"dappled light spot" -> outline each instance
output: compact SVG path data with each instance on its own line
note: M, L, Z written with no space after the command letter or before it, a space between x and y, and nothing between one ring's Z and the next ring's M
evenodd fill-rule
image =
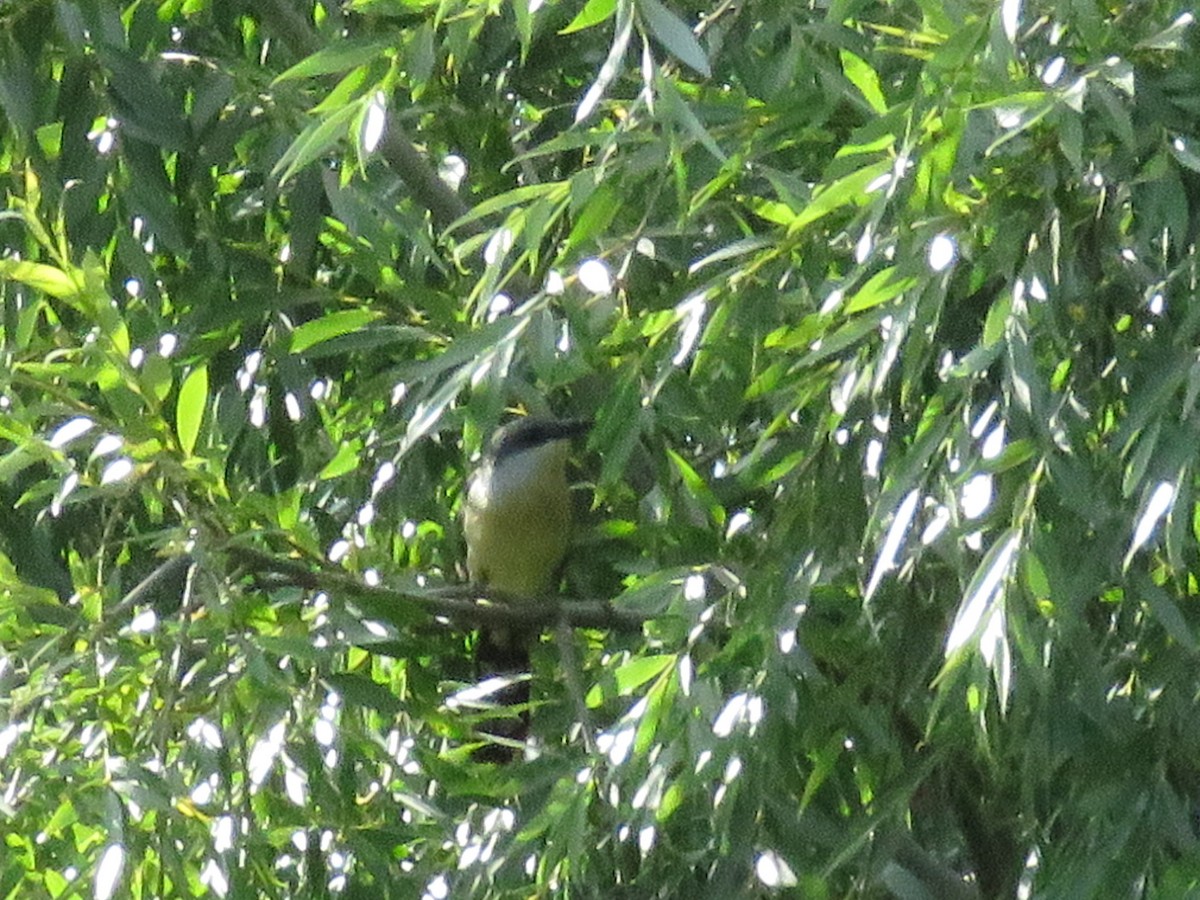
M145 634L153 632L158 627L158 616L154 609L145 609L138 613L130 622L128 626L129 632L135 634Z
M997 458L1003 451L1005 444L1005 425L1002 421L990 432L981 444L980 452L982 459L989 460Z
M254 385L254 392L248 406L248 420L253 427L260 429L264 427L267 421L267 389L265 385L258 384Z
M656 839L656 828L652 825L648 825L640 829L638 837L638 847L643 856L649 853L654 846Z
M946 655L950 656L982 632L985 617L1003 597L1004 583L1009 576L1019 543L1019 534L1010 531L994 546L985 559L987 566L973 581L971 591L964 599L956 615L955 620L946 640Z
M387 116L387 97L382 91L376 91L366 109L361 128L360 139L363 150L367 153L373 153L379 146L385 131ZM453 189L457 190L457 185L452 185Z
M866 590L865 599L869 599L873 596L884 576L898 568L898 553L915 514L920 496L920 492L914 489L908 493L892 515L892 520L876 561Z
M841 288L836 288L829 293L821 305L819 312L822 315L829 315L838 309L842 304L845 298L845 291ZM820 341L816 341L812 346L813 351L818 349Z
M105 434L101 438L91 450L91 457L93 461L102 456L109 456L122 448L125 444L125 439L118 434Z
M1002 0L1000 12L1001 22L1004 34L1011 44L1016 42L1019 25L1022 4L1022 0Z
M248 759L247 770L252 786L256 788L263 784L274 765L275 761L282 750L284 740L286 732L286 723L281 720L274 725L265 736L258 739L254 744Z
M684 587L683 594L686 601L693 602L702 601L707 595L707 590L706 579L702 574L696 573L692 573L687 576L684 581Z
M115 146L117 129L119 124L117 120L111 117L106 119L103 127L89 131L87 137L95 146L97 153L101 156L105 156L112 152Z
M438 168L438 177L453 190L457 191L468 173L467 161L457 154L447 154L440 162Z
M62 481L51 502L50 513L52 517L57 518L61 515L64 503L80 483L80 474L73 469Z
M681 691L684 697L690 696L693 678L693 664L690 654L683 654L679 660L677 668L677 675Z
M432 879L427 885L425 892L422 896L422 900L445 900L449 895L449 884L444 874L439 874Z
M869 478L876 479L879 477L880 469L880 465L882 458L884 445L880 440L873 438L868 441L866 450L864 454L864 472Z
M189 738L209 750L219 749L222 745L221 733L215 725L206 719L202 718L197 718L190 723L186 731Z
M128 457L121 457L109 463L104 469L101 476L101 485L108 485L118 483L124 480L130 476L134 470L134 464Z
M166 332L159 336L158 345L158 352L161 357L166 358L170 358L175 352L178 347L178 336L170 332Z
M372 482L371 491L372 498L376 497L394 478L397 470L395 465L391 460L386 460L379 465L376 471Z
M208 888L219 897L228 896L230 886L225 872L216 860L210 858L205 863L201 870L199 878L201 885Z
M332 745L336 738L336 729L332 721L327 718L321 717L314 722L313 729L314 738L318 744L324 747L328 747Z
M718 806L722 803L728 788L740 775L743 769L743 762L739 756L735 755L728 760L722 776L722 782L714 789L713 805Z
M960 507L965 518L970 520L979 518L987 511L991 504L993 497L993 476L985 473L973 476L963 485L960 495Z
M862 264L869 258L874 247L874 233L869 224L863 231L856 243L855 250L855 259L857 263Z
M761 883L765 886L771 888L794 887L797 883L797 877L785 860L774 851L768 850L761 853L755 863L755 873Z
M797 629L793 628L780 629L777 635L777 645L781 653L785 655L790 654L796 648L798 640L798 634Z
M867 194L875 193L890 185L894 177L892 173L888 172L880 175L867 184L864 191Z
M515 237L511 229L502 227L495 231L487 243L484 252L485 263L489 266L494 266L504 259L513 246Z
M29 730L31 725L27 722L21 723L10 723L0 730L0 760L3 760L9 753L13 745L21 733Z
M1158 484L1151 495L1136 525L1129 549L1123 562L1127 567L1135 553L1148 542L1158 523L1170 510L1175 500L1176 488L1171 482L1164 481Z
M262 352L257 349L247 354L242 365L237 371L235 377L239 388L244 394L254 383L254 379L260 369L263 357Z
M692 295L680 303L676 308L676 312L683 324L680 333L678 349L672 358L673 365L680 366L690 356L694 349L701 332L701 327L707 308L705 295L701 293Z
M920 541L923 546L927 546L935 542L944 532L950 523L951 517L949 509L943 505L939 504L934 507L934 512L925 526L920 537Z
M628 724L621 727L615 732L603 732L597 738L597 749L606 755L613 766L620 766L627 760L631 752L637 728L632 724Z
M119 843L109 845L102 855L96 869L93 896L96 900L109 900L116 894L124 867L126 856L125 847Z
M928 248L927 261L931 270L935 272L943 272L953 264L957 256L957 245L951 237L945 234L938 234L931 241Z
M61 449L74 440L90 431L96 425L91 418L80 416L69 420L57 428L48 442L53 449Z
M215 797L220 781L216 773L211 773L208 777L195 786L189 794L189 800L198 807L204 807L211 803Z
M1059 81L1065 69L1066 62L1064 56L1058 55L1049 60L1042 68L1040 76L1043 83L1047 86L1052 86Z
M631 801L632 809L648 809L652 811L658 808L661 803L663 788L666 776L666 770L660 763L656 763L635 793Z
M302 418L302 409L298 398L292 391L286 391L284 398L284 402L285 410L290 421L295 422L299 422Z
M738 726L744 724L749 725L749 733L753 734L756 726L761 720L763 713L763 705L760 697L746 692L739 692L729 699L715 719L712 728L714 735L720 738L729 737Z
M580 284L590 293L597 295L606 295L612 292L613 286L613 280L608 264L601 259L591 258L582 262L577 269L577 276Z
M340 562L347 557L351 548L350 542L344 539L339 539L333 543L327 555L330 561L336 563Z
M301 769L284 753L284 787L286 796L295 806L304 807L307 803L309 794L307 774Z
M551 269L547 274L544 282L543 291L549 296L559 296L563 294L565 290L565 281L561 272L557 269Z
M487 321L491 322L495 321L512 310L513 304L512 298L507 294L501 292L494 295L489 303L487 313Z

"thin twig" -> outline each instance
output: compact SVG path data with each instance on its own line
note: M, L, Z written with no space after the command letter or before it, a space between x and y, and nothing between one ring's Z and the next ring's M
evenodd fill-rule
M581 668L574 641L574 631L565 617L559 619L556 624L555 635L559 650L562 671L567 689L574 703L581 728L584 747L589 755L596 754L595 732L583 689L581 678Z

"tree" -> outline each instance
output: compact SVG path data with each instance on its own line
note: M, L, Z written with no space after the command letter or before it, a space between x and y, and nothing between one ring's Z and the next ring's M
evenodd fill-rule
M320 2L30 0L1 8L0 102L8 207L0 221L0 819L2 896L760 896L1180 896L1200 884L1196 490L1200 63L1192 12L1164 0L1122 5L670 3L663 0ZM562 602L537 608L481 603L462 583L458 513L468 459L510 409L595 419L576 466L582 520ZM532 679L536 755L504 767L473 762L474 724L496 713L471 692L473 629L491 616L541 634Z

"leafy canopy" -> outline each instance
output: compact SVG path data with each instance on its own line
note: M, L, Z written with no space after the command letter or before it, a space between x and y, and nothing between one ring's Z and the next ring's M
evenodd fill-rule
M632 0L349 0L341 5L300 0L31 0L0 9L0 493L0 896L759 896L793 888L805 897L1181 896L1200 882L1196 447L1200 382L1195 244L1200 202L1200 62L1193 13L1167 0L1130 5ZM454 591L463 556L457 516L469 457L512 409L595 420L575 465L581 513L565 603L537 622ZM502 768L474 762L475 724L497 713L471 691L473 624L518 616L540 634L532 678L536 757Z

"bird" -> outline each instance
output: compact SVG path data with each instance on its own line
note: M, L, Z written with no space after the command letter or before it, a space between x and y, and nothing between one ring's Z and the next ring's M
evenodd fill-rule
M572 506L565 467L572 439L586 433L591 423L583 419L558 419L530 416L519 418L499 428L492 437L481 460L468 481L463 516L463 528L467 549L467 572L471 583L501 594L515 602L537 602L556 590L570 542ZM481 632L475 654L481 678L502 678L511 682L493 695L500 705L513 706L529 702L528 681L510 681L529 670L530 635L516 634L511 629L491 626ZM474 754L477 761L502 762L512 759L515 741L523 741L527 730L526 718L509 716L481 723L480 731L491 740Z

